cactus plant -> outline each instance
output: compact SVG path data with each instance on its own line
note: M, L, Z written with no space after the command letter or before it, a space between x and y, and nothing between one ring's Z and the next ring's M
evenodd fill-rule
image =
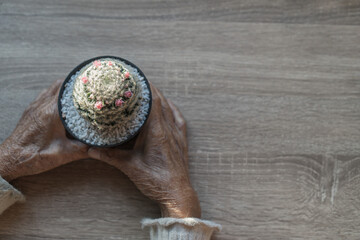
M92 62L83 68L75 81L73 92L73 101L76 108L80 115L89 121L99 129L107 128L118 125L127 116L132 113L137 103L139 88L135 79L125 67L122 63L114 59L99 59Z

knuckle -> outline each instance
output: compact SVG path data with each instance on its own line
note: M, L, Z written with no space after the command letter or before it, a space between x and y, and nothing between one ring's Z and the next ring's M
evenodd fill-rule
M159 126L157 126L153 128L152 129L152 134L157 140L158 141L162 142L166 142L167 138L167 136L166 132L162 127L158 125Z

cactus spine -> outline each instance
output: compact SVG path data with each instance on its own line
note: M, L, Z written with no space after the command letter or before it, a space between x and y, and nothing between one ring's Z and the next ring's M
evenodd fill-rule
M80 115L89 121L100 129L116 126L133 111L137 103L139 88L134 78L126 68L118 61L114 59L98 59L84 67L83 67L75 81L73 92L73 98L74 104Z

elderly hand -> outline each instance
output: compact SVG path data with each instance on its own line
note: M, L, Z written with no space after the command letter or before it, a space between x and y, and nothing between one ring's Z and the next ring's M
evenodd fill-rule
M201 211L197 195L191 186L188 171L188 164L187 145L185 120L173 103L166 99L155 87L151 85L153 96L153 106L148 120L135 142L134 146L132 150L126 150L118 148L105 149L101 148L89 148L89 155L90 157L104 161L125 173L144 195L159 203L163 217L172 217L176 218L193 217L201 218Z
M48 89L44 90L30 106L26 109L12 134L0 146L0 175L5 179L9 181L22 176L37 174L57 167L75 160L87 158L88 156L87 152L88 148L85 144L68 138L59 116L57 106L58 94L62 81L58 80Z

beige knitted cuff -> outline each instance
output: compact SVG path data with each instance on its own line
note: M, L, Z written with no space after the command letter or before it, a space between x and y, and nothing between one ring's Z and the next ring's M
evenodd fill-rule
M25 197L17 190L0 176L0 214L13 204L18 201L24 201L25 199Z
M208 221L195 218L184 218L180 219L174 218L161 218L157 219L142 219L142 228L150 227L150 239L153 240L209 240L213 232L221 230L221 225Z

